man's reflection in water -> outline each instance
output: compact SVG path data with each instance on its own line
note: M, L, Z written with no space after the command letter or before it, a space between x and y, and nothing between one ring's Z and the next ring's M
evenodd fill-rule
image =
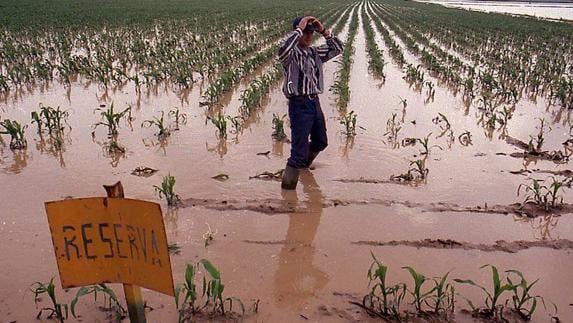
M300 172L300 182L303 186L303 190L308 200L304 202L306 212L289 214L289 223L284 245L279 253L278 266L274 280L274 293L277 306L283 308L301 305L318 291L323 288L330 278L318 268L313 265L313 259L315 252L313 241L317 232L322 211L323 195L311 172L304 170ZM283 191L283 199L289 202L297 202L298 198L295 191Z

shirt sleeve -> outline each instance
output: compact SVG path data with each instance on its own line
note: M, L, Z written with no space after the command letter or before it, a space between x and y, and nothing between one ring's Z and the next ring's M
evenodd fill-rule
M343 43L336 36L331 34L330 36L326 38L326 44L319 46L317 50L319 56L322 62L326 62L331 59L342 53L343 49Z
M294 48L298 42L298 41L302 35L302 31L300 27L297 27L296 29L289 33L284 43L278 50L278 57L279 61L283 64L283 66L287 65L290 61L292 57L292 53Z

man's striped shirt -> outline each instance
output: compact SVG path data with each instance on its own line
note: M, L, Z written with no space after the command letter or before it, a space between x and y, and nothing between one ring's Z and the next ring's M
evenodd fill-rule
M302 48L298 46L298 42L303 33L300 27L296 27L287 37L284 43L278 50L278 57L283 66L284 78L283 92L287 98L295 96L319 94L323 92L324 86L322 64L327 61L340 54L343 49L343 44L338 38L331 34L326 40L326 44L316 47Z

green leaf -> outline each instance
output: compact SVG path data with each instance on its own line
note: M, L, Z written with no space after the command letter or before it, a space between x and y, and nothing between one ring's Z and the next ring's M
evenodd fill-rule
M200 261L203 265L206 271L210 274L212 278L219 280L220 278L220 273L212 263L206 259L203 259Z
M80 297L84 296L92 292L93 291L91 288L87 287L81 287L77 292L74 298L71 302L70 305L70 309L73 317L76 318L77 318L75 311L75 307Z

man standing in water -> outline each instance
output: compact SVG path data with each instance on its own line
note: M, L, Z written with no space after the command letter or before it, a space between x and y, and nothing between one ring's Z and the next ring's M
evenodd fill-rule
M342 42L323 26L319 20L312 16L296 17L293 23L293 30L288 36L285 42L278 50L278 57L283 66L284 78L283 92L288 100L288 110L291 128L291 152L282 179L282 188L291 190L296 188L298 180L300 169L309 167L320 152L327 147L327 139L325 119L320 106L318 95L323 92L324 86L322 64L340 54L343 46ZM314 30L325 36L326 44L318 47L311 47Z

